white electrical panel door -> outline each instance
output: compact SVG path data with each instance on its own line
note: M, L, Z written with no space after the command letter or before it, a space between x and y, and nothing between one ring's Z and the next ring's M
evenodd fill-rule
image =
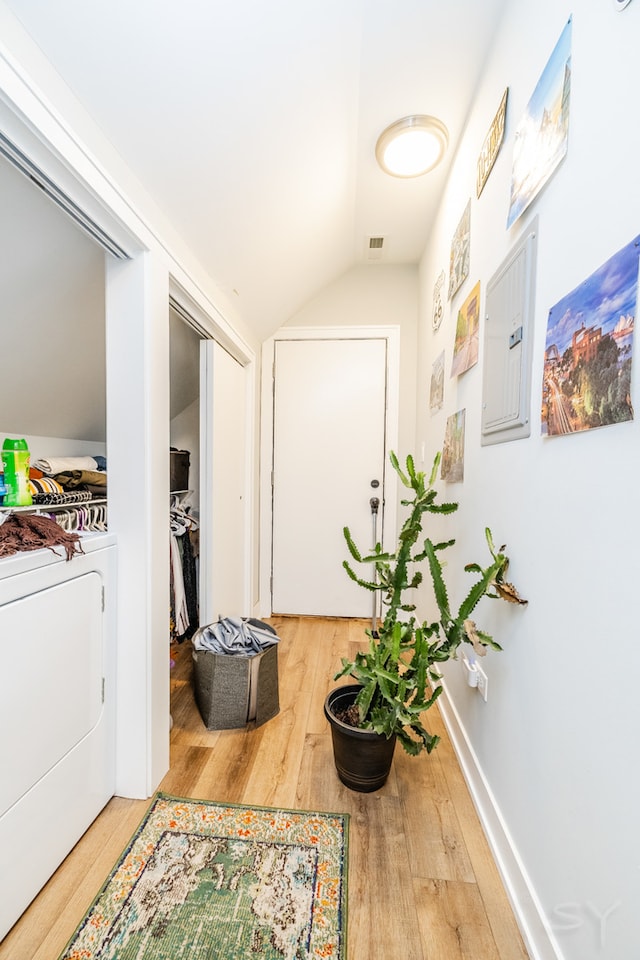
M531 344L533 327L537 230L537 217L489 282L487 289L484 344L482 419L482 445L523 438L530 435Z

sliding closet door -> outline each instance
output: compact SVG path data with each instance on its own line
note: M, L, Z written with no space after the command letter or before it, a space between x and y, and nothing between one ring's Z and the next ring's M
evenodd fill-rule
M215 341L207 340L201 343L201 477L200 616L202 623L209 623L221 616L241 616L249 614L246 586L248 567L246 561L245 475L247 432L246 370Z

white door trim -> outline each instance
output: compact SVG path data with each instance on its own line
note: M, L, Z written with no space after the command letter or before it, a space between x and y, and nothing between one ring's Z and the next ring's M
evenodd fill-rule
M213 446L212 420L213 416L213 358L210 346L213 341L205 337L200 343L200 393L199 408L200 418L199 422L200 430L199 448L200 475L199 479L200 491L199 513L200 535L198 593L200 627L211 621L209 606L211 601L206 588L212 579L211 566L212 551L211 538L213 506L209 496L212 480Z
M260 593L258 610L254 611L257 616L267 617L271 614L272 509L273 441L273 416L274 402L273 377L276 341L289 340L385 339L387 343L387 401L385 426L387 455L389 450L398 450L400 379L399 373L400 353L400 327L396 325L382 326L360 326L284 327L263 343L261 389L260 514ZM385 494L386 508L383 514L383 541L394 545L396 532L397 479L394 470L388 469L385 474Z
M256 355L251 347L229 326L213 304L206 302L205 306L180 282L172 271L169 278L170 300L171 306L199 335L203 340L213 340L246 369L246 399L245 470L243 498L244 506L244 609L248 611L254 607L257 588L253 572L255 559L253 533L255 521L256 497L255 488L256 450ZM205 362L201 357L200 374L200 392L207 395L207 416L200 419L201 489L209 489L212 479L206 465L211 463L211 413L213 401L213 386L211 380L211 360ZM201 538L207 536L206 531L211 530L211 505L201 503ZM207 623L208 609L200 588L200 624ZM199 587L205 582L201 571Z
M210 589L214 581L214 511L219 510L219 506L213 503L210 495L215 467L214 394L216 350L230 354L215 338L203 338L200 345L200 530L199 612L200 626L215 621L220 611L219 599ZM245 375L244 467L242 496L243 504L242 535L243 539L242 590L242 615L251 611L251 575L253 559L252 540L253 493L252 482L253 460L253 377L248 365L240 363Z

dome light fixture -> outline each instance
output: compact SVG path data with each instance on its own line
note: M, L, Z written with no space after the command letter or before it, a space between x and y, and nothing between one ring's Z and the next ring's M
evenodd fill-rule
M426 115L411 115L395 121L382 132L376 144L376 158L383 171L390 175L401 178L419 177L431 170L441 161L448 146L448 132L446 126L436 118Z

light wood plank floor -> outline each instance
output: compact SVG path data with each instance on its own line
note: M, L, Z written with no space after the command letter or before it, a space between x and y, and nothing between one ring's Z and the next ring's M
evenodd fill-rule
M171 768L159 788L175 795L242 803L350 813L348 960L526 960L527 955L450 743L437 710L431 710L428 727L443 737L434 754L410 758L398 747L389 780L383 789L370 795L351 792L339 782L333 766L330 732L323 714L323 703L342 655L352 656L360 644L363 622L286 617L271 620L282 639L279 647L280 715L258 728L208 732L195 708L190 682L190 643L173 648L176 666L172 673L172 703ZM0 960L56 960L144 814L148 802L113 798L0 946Z

